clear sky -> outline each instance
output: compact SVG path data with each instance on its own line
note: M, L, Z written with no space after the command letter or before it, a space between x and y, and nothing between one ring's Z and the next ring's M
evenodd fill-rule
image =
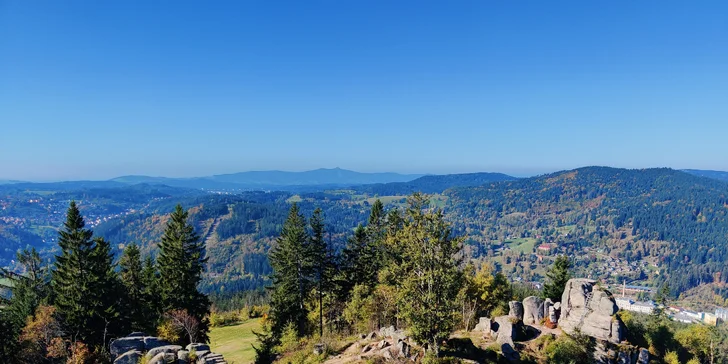
M524 175L597 164L633 168L660 166L728 170L728 2L724 1L358 1L54 1L0 0L0 179L45 180L74 179L102 179L129 174L195 176L251 170L303 170L334 166L353 170L434 173L493 171Z

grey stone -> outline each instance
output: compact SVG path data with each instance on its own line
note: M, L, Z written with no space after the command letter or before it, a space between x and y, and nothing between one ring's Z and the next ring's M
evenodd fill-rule
M113 364L138 364L143 355L141 351L135 350L131 350L133 351L128 351L117 357L113 362Z
M186 350L181 350L177 352L177 357L179 362L185 363L189 362L189 354L190 352Z
M182 347L178 345L167 345L163 346L160 346L152 349L147 352L146 355L149 358L153 358L159 354L160 353L171 353L175 354L175 358L178 351L182 350Z
M144 346L144 350L149 350L153 349L157 347L171 345L171 343L157 337L145 337L143 338Z
M561 311L561 306L562 306L561 302L555 302L553 306L555 310L559 311L560 309Z
M542 311L543 317L548 317L549 315L549 309L554 305L553 301L549 298L546 298L544 301L543 305L543 309Z
M399 341L396 346L397 351L399 357L407 358L410 354L410 347L407 343L403 341Z
M132 338L124 337L113 340L110 344L110 352L112 359L117 357L129 351L143 351L145 347L143 338L136 337Z
M637 360L637 364L648 364L649 362L650 355L648 350L644 348L640 348Z
M154 356L150 359L148 363L151 364L171 364L176 362L176 353L172 353L160 352Z
M523 320L523 315L524 311L522 303L517 301L510 301L509 304L509 315L510 317L520 319L518 320Z
M607 291L594 285L595 281L587 279L571 279L567 282L561 303L562 308L559 320L559 326L567 333L572 334L577 331L600 340L604 340L614 343L620 343L624 338L624 325L615 314L617 310L613 296Z
M201 343L191 343L186 346L186 350L189 351L195 350L196 351L210 351L210 349L209 345Z
M129 337L141 337L150 336L145 333L141 332L133 332L126 336Z
M539 324L544 317L543 312L543 308L544 302L541 298L534 296L529 296L524 299L522 304L523 310L523 320L524 324L530 325L534 325Z
M500 316L493 319L497 325L497 329L492 334L495 338L497 343L501 344L506 343L514 344L512 343L514 342L522 339L524 328L522 321L508 316Z
M491 330L492 322L490 318L484 317L480 317L479 320L478 324L474 327L473 331L489 333Z
M210 351L203 350L201 351L196 352L197 358L202 358L210 354Z
M377 345L377 349L382 349L391 345L388 341L384 340L381 340Z
M617 363L620 364L631 364L631 362L629 354L623 351L618 352L618 356Z
M549 321L553 323L557 323L558 322L558 318L557 311L552 305L549 310L549 316L548 314Z
M326 345L322 343L319 343L314 345L313 352L315 355L319 355L323 354L326 350Z
M373 331L369 333L366 337L367 340L372 340L378 337L377 333Z

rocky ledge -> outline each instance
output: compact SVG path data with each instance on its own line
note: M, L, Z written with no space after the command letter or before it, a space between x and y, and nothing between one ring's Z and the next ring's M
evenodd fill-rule
M136 332L127 336L112 341L110 345L110 351L114 364L136 364L140 362L142 357L146 357L148 364L226 364L226 362L221 354L216 354L211 352L208 344L197 343L189 344L184 348L178 345L174 345L164 340L157 337L148 336L140 332Z

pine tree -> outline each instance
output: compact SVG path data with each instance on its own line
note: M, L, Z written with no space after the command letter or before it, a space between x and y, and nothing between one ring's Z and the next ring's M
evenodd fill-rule
M74 201L70 203L63 229L59 233L59 245L61 249L61 255L57 256L51 282L54 296L54 302L69 337L74 341L79 340L94 348L104 348L106 340L116 333L118 328L113 322L118 315L116 300L120 289L114 271L113 258L109 244L102 239L92 239L92 231L84 228L85 223Z
M270 254L270 262L274 272L272 276L271 318L272 322L271 330L274 337L278 338L287 324L292 323L296 325L297 334L302 337L306 332L307 310L305 306L305 300L311 284L310 273L313 265L308 244L309 238L306 232L306 220L299 210L298 206L294 203L291 208L287 219L284 223L280 236L277 241L277 246L273 248Z
M561 298L565 288L566 284L571 277L569 269L571 268L571 263L568 257L564 255L560 255L556 259L552 267L547 271L546 275L548 280L544 285L543 294L544 298L549 298L555 302L561 301Z
M145 320L149 326L148 330L151 332L154 331L162 315L161 298L158 287L159 287L159 277L154 260L150 254L144 261L141 277L144 289L142 293L145 303L145 309L143 313L145 316Z
M400 312L407 322L413 338L419 342L429 344L435 355L439 355L440 343L450 335L456 323L457 296L462 284L461 273L458 268L460 264L461 239L455 238L451 235L451 229L445 221L441 210L427 211L427 200L421 194L415 194L410 198L408 210L401 229L389 235L389 239L395 239L403 248L403 261L401 269L401 287L399 298L402 306Z
M204 341L208 340L209 323L207 317L210 311L210 303L207 297L198 291L197 287L200 282L206 260L204 249L204 243L194 231L194 227L187 222L188 214L178 203L167 225L159 247L158 267L162 282L159 287L161 295L162 307L164 312L175 310L185 310L200 322L200 332L199 337Z

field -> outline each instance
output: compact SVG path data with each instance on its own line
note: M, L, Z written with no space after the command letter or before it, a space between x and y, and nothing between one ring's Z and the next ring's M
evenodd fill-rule
M251 345L256 342L256 337L252 332L260 330L260 318L255 318L236 325L220 327L213 327L210 332L211 348L212 351L223 355L228 363L233 364L238 364L253 363L255 356L255 351Z
M526 254L532 253L534 251L534 247L537 239L531 238L518 238L506 241L505 242L509 248L517 252L522 252Z

